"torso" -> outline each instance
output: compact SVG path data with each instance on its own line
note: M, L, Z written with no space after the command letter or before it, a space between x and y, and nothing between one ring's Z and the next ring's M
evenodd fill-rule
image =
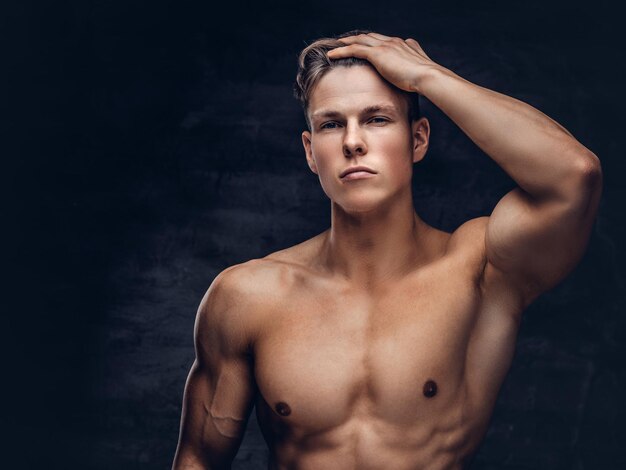
M492 294L501 280L494 274L485 278L485 259L478 221L457 237L433 229L433 260L411 272L397 282L366 289L316 271L310 262L319 242L317 238L254 262L265 283L266 298L260 303L264 311L257 319L252 353L257 391L256 408L260 426L270 447L272 468L289 469L351 468L366 469L461 469L485 433L496 396L511 361L521 305L513 301L514 295Z

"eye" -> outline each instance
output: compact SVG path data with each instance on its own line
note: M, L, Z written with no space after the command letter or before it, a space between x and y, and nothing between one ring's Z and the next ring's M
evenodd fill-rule
M374 124L384 124L390 121L389 120L389 119L385 117L381 116L376 116L372 118L368 121Z
M332 129L337 128L339 124L337 122L333 121L327 121L329 122L325 122L320 125L320 129Z

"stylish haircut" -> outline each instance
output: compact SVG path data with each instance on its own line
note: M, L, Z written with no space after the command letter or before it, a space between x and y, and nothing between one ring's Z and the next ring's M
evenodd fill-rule
M310 131L311 125L308 115L308 108L311 94L316 85L325 74L337 67L368 66L373 67L368 60L352 57L331 60L327 55L328 51L346 45L338 40L352 35L365 34L371 32L364 30L354 30L336 36L332 38L321 38L314 41L301 51L298 62L298 70L294 87L294 95L302 105L307 125ZM387 82L393 88L405 99L408 105L408 121L414 121L420 118L419 95L402 90Z

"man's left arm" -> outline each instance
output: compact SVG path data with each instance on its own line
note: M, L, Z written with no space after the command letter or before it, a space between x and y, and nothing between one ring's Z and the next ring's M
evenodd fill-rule
M420 84L422 93L445 113L488 155L517 183L518 187L506 194L498 203L488 221L486 236L487 261L514 281L528 301L540 293L553 287L573 269L585 251L600 199L602 184L602 174L600 162L596 155L577 141L567 130L537 109L516 99L473 84L448 70L441 68L431 70Z
M422 94L454 121L462 130L519 185L503 197L496 206L488 222L486 236L487 262L503 273L510 283L517 287L527 303L540 293L554 286L568 274L582 257L587 244L601 195L602 181L601 165L596 155L580 143L563 127L537 109L516 99L474 84L432 61L414 39L403 40L373 33L341 39L348 45L328 53L331 58L354 56L364 58L371 62L383 77L400 88Z

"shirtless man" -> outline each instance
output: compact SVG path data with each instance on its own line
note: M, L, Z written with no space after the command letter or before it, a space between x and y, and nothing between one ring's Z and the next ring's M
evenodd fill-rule
M463 469L485 434L500 387L511 364L521 313L538 295L556 285L572 270L584 253L600 198L603 176L598 158L555 121L523 102L475 85L431 60L417 42L371 33L314 42L301 54L297 93L303 102L309 128L301 134L308 164L331 201L331 229L293 247L227 268L216 277L199 306L195 328L196 357L185 388L180 437L173 469L228 469L239 447L253 404L269 450L271 469ZM414 211L411 188L412 165L426 156L429 140L429 120L415 116L414 93L424 95L457 125L519 185L500 200L490 216L469 220L451 234L426 225Z

